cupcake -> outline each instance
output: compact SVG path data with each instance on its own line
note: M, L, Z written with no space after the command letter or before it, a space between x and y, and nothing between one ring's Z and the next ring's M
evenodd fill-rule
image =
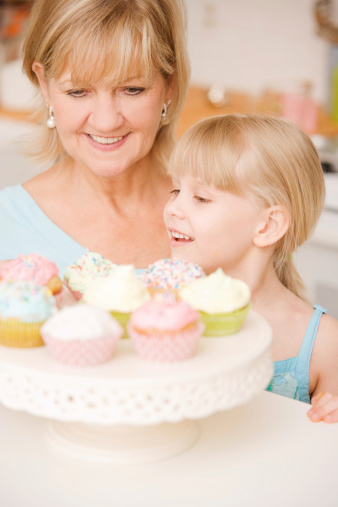
M176 300L172 298L156 297L145 303L132 313L130 321L128 324L128 330L135 352L143 359L151 361L167 362L180 361L190 358L195 353L199 339L204 330L204 326L200 320L199 312L193 309L185 302Z
M55 302L50 290L43 286L38 285L31 281L20 280L15 282L0 282L0 344L11 347L22 348L27 348L40 346L44 344L40 333L40 329L42 325L46 320L55 310Z
M77 304L77 305L65 307L47 320L41 328L41 334L46 345L52 357L57 361L61 363L76 366L90 366L105 363L111 359L115 351L117 343L123 332L122 328L109 312L103 309L84 304Z
M0 279L3 281L15 281L20 280L33 281L35 284L47 287L54 296L60 293L62 289L62 282L58 275L59 271L55 263L40 255L35 253L25 255L21 254L15 259L5 262L3 266L0 269Z
M86 251L79 259L68 267L65 272L64 277L67 286L73 295L79 301L83 295L93 282L93 281L107 277L111 273L115 266L112 262L106 259L101 255L94 252Z
M193 281L206 275L205 274L202 268L190 261L177 258L163 258L154 263L149 265L147 269L140 274L139 277L147 286L152 293L158 291L162 292L166 291L170 291L177 295L177 291L189 285Z
M115 266L114 270L105 278L95 281L88 289L83 296L82 301L88 304L109 310L112 314L124 328L125 332L123 337L127 337L126 325L130 317L131 312L150 299L150 295L146 286L137 276L133 265L122 265L120 266Z
M213 273L208 276L192 282L189 286L180 290L179 295L181 299L187 302L194 308L200 312L202 321L206 325L204 336L220 336L232 334L238 331L241 327L250 308L250 300L251 294L248 285L243 281L226 276L220 267Z

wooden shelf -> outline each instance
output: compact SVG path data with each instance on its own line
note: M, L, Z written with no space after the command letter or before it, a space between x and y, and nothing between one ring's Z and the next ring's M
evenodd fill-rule
M258 99L252 96L243 93L229 92L227 95L228 99L227 104L221 107L216 107L211 104L207 97L207 89L199 87L192 86L189 91L183 111L179 122L178 135L182 135L186 130L196 122L206 117L215 115L239 113L243 114L250 113L256 113L279 116L281 113L281 106L280 95L271 93L267 93ZM318 105L317 118L317 126L314 132L308 134L317 134L330 137L338 136L338 124L331 119L328 113L322 106Z

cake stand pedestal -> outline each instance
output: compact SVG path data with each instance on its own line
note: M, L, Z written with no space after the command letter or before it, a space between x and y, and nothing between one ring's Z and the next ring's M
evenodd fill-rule
M124 463L143 463L161 460L182 452L192 446L198 437L198 427L195 421L219 411L233 408L246 402L267 386L273 374L273 364L270 351L272 332L266 321L252 310L240 331L232 336L214 338L202 337L195 356L185 361L174 363L155 363L142 360L134 353L130 340L121 340L113 359L108 363L94 367L76 368L56 363L50 356L46 347L31 349L14 349L0 346L0 400L6 407L49 419L48 434L51 443L66 452L79 457L103 462Z

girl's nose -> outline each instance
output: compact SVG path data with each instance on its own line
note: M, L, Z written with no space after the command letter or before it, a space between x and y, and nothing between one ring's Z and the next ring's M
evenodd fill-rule
M121 107L120 107L118 98L108 92L104 92L96 97L93 109L90 116L90 124L98 133L113 133L122 126L124 120Z
M178 218L183 219L185 215L184 216L184 211L180 201L179 196L178 196L173 199L170 199L167 204L165 208L165 215L172 216L174 216Z

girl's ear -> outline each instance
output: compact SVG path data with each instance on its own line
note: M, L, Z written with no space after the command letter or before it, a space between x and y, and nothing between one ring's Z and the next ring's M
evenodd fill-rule
M254 245L258 247L264 247L276 244L286 233L290 225L291 219L289 211L283 206L273 206L263 210L261 219L258 224L257 231L253 239Z
M36 75L43 95L45 100L48 105L50 104L49 93L47 84L47 80L45 76L44 67L41 63L34 61L32 65L32 69Z

